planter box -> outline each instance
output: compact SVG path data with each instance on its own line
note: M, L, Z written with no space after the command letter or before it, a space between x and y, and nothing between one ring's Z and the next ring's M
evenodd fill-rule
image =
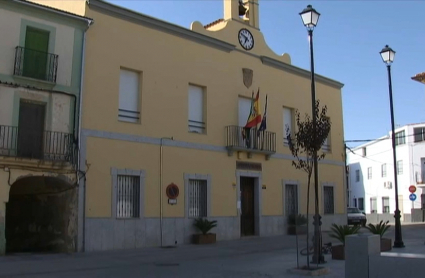
M343 245L334 245L336 246L332 246L332 259L335 260L345 260L345 246Z
M290 235L302 235L307 234L307 226L296 226L290 225L289 227L288 225L287 234Z
M204 234L199 234L193 235L193 243L196 244L211 244L216 242L216 234L212 233L208 233L210 234L202 235Z
M390 251L392 248L392 240L388 238L381 238L380 246L380 250L381 252Z

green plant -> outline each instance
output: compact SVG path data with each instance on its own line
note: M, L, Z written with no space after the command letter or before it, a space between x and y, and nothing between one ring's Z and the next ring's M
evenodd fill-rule
M376 225L370 223L366 228L373 234L377 234L380 235L381 240L382 238L389 228L391 226L387 223L389 223L389 221L384 222L381 220L378 225L377 223Z
M198 218L194 220L194 226L199 230L200 230L203 235L205 235L213 228L217 226L217 222L216 220L210 221L207 219L202 218Z
M338 240L345 246L345 237L348 235L357 234L360 228L360 226L337 225L335 223L333 223L331 229L332 233L329 236Z
M292 214L288 216L288 224L294 226L301 226L306 224L307 223L307 219L304 215L300 214L296 215L297 214Z

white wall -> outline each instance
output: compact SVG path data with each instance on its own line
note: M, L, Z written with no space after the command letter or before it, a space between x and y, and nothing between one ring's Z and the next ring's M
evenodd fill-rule
M365 212L370 214L370 197L376 197L377 201L377 209L378 213L382 213L382 197L389 197L390 201L390 213L393 214L395 207L395 191L393 157L392 146L390 137L386 139L369 143L353 149L354 153L347 152L347 162L350 168L349 181L351 193L350 198L350 206L354 206L353 198L365 197ZM406 135L406 143L402 145L397 146L396 151L397 161L403 160L403 174L397 176L398 180L398 195L403 195L403 203L398 205L403 214L409 214L413 204L416 209L421 206L420 196L422 192L415 180L415 171L421 171L420 157L425 157L425 142L419 143L413 143L413 128L420 125L414 126L407 126L396 129L396 133L404 129ZM410 185L414 185L418 188L416 192L417 198L415 202L409 200L410 193L408 189ZM381 177L381 165L387 163L387 177ZM384 187L384 181L392 181L392 188L390 189ZM356 182L355 170L360 169L360 181ZM369 180L367 171L368 167L372 167L372 179ZM362 147L366 147L367 152L366 157L362 157Z
M36 17L28 16L17 13L4 9L0 9L0 74L12 75L14 70L14 66L15 50L16 46L25 46L20 44L21 22L23 18L27 20L51 26L56 28L55 49L53 54L59 55L59 59L57 75L57 84L68 86L71 85L71 79L73 55L74 37L74 29L65 25L57 24L47 20L40 19Z

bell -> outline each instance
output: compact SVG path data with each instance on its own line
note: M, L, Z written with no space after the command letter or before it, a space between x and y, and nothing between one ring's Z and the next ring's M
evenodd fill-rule
M243 3L241 2L243 1L239 1L239 16L241 16L245 15L247 9L245 8Z

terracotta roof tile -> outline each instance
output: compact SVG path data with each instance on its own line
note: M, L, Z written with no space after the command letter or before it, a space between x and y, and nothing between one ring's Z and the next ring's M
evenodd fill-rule
M205 29L207 29L215 25L224 21L224 19L220 19L216 20L204 26Z
M425 72L421 72L423 73L416 74L416 75L412 77L412 79L420 82L424 82L425 80Z

